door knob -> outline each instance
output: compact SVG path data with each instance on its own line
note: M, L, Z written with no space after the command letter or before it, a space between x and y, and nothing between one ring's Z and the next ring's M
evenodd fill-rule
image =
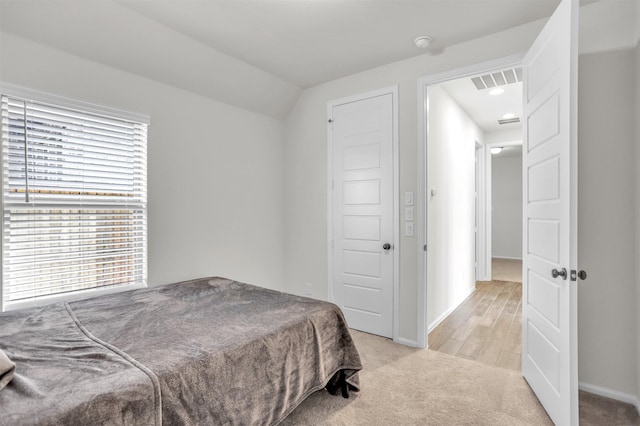
M567 272L566 268L562 268L561 272L554 268L551 272L551 274L553 278L557 278L559 276L563 278L563 280L566 280L567 276Z
M581 269L578 273L578 278L581 280L586 280L587 276L587 275L586 271L582 270Z
M389 250L391 249L391 245L388 243L384 243L383 245L383 249L388 251Z

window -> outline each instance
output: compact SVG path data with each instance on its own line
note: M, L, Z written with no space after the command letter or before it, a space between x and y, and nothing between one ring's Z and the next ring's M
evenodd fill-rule
M76 297L80 292L90 295L111 291L146 286L147 276L147 229L146 162L147 124L97 112L95 107L87 110L73 106L30 100L15 96L1 95L2 126L2 305L5 310L43 303L70 296Z

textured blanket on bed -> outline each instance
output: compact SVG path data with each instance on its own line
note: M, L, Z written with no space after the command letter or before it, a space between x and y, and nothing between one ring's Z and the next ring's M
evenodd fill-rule
M16 365L14 378L0 393L0 424L180 424L191 425L214 424L276 424L310 394L325 387L332 378L346 381L351 389L358 389L357 372L362 365L341 312L335 305L269 290L220 278L207 278L162 286L0 315L0 346Z
M15 367L15 363L12 362L0 348L0 390L6 386L12 379L14 373Z

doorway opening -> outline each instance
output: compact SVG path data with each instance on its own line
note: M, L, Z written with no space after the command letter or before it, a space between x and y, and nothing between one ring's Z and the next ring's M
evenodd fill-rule
M428 305L439 301L427 296L433 281L429 275L434 263L432 257L441 247L428 247L427 242L440 246L439 240L431 240L433 213L429 194L438 194L437 188L427 191L432 184L432 163L428 162L433 138L431 112L434 108L429 90L433 85L457 78L489 74L511 68L523 67L523 170L523 194L523 249L522 329L522 374L556 424L578 424L577 305L577 286L571 284L577 278L577 220L578 216L577 193L577 126L578 2L563 0L526 53L516 61L506 58L419 80L419 148L420 196L419 235L426 251L419 257L418 320L418 337L422 345L427 343L428 316L432 314ZM466 265L462 265L453 275L465 277ZM456 189L443 186L445 194L452 194ZM457 254L444 246L445 255Z
M439 246L428 252L430 268L427 272L427 320L430 349L508 369L520 371L522 347L521 305L522 293L522 127L520 121L522 114L522 74L519 66L478 74L427 86L429 133L427 164L429 188L427 188L428 240L438 242Z

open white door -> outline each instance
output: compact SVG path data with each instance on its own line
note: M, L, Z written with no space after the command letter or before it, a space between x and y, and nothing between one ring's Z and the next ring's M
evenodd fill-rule
M578 0L563 0L527 54L524 61L524 119L523 175L525 192L524 200L523 283L523 341L522 368L523 374L556 425L578 425L577 331L577 284L574 280L577 263L577 42Z

